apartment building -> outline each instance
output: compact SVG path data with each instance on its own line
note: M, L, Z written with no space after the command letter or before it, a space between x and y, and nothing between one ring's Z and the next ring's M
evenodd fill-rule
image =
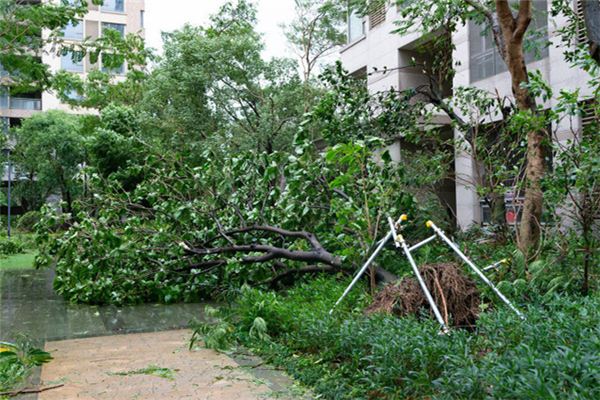
M65 41L74 43L89 38L94 39L100 37L105 29L113 29L124 35L128 33L144 34L144 17L145 7L144 0L104 0L103 5L99 6L88 2L89 11L79 23L70 25L64 28L63 33ZM68 105L61 102L53 92L37 92L11 95L9 88L0 86L0 127L6 131L10 127L18 126L21 120L30 116L37 112L57 109L77 113L82 113L86 111L72 108ZM88 57L80 57L76 54L57 54L47 50L45 53L40 55L41 61L50 66L51 71L65 70L85 76L89 72L95 69L103 68L101 58L98 63L92 64ZM127 65L122 65L121 67L110 71L118 78L126 72ZM73 3L73 0L27 0L27 3L54 2L68 1ZM6 76L6 71L0 66L0 76ZM77 97L79 93L72 93L72 96Z
M391 90L405 90L427 84L428 80L420 67L411 68L414 59L418 63L425 62L433 56L422 51L428 39L417 29L412 33L401 35L392 32L396 29L394 22L402 18L398 6L391 2L363 17L353 14L348 17L348 44L341 49L341 61L349 72L358 76L366 76L368 89L373 92ZM443 85L443 95L450 96L454 87L473 86L504 96L512 97L510 77L487 29L470 22L454 32L451 39L455 47L452 57L456 73L452 82L447 82ZM573 68L564 60L564 49L557 31L566 24L566 20L549 16L550 1L534 0L534 19L530 28L536 31L539 40L549 40L550 45L527 54L528 67L530 71L539 70L554 90L581 88L581 93L585 98L589 77L584 71ZM455 147L454 177L441 187L442 196L455 213L457 225L464 229L472 225L487 222L490 211L475 190L477 166L471 156L459 147ZM565 121L565 126L555 126L560 141L568 139L577 128ZM508 193L504 200L510 210L518 210L522 200L518 195ZM448 136L460 139L464 133L451 130L448 120L441 115L437 122L447 126ZM505 216L510 223L518 215L513 212ZM573 8L581 10L579 0L573 0ZM544 105L550 108L555 100L551 100ZM367 73L376 70L380 73Z

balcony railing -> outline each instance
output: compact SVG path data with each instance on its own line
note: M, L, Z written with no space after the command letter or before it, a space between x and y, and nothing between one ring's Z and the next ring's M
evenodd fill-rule
M9 108L16 110L41 110L41 99L25 98L15 98L11 97L9 100Z

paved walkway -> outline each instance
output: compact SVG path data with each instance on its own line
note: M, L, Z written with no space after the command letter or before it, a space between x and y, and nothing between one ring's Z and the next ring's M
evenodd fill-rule
M188 350L190 332L187 327L191 318L202 319L203 304L145 305L126 307L69 305L52 291L52 271L16 270L0 272L0 340L12 340L19 334L24 333L38 345L51 353L55 359L34 374L31 385L65 385L39 394L17 397L22 400L84 399L88 400L165 399L224 399L249 400L267 398L292 398L293 380L266 366L256 356L230 356L207 349Z
M173 330L163 332L119 335L106 337L47 342L45 348L55 356L54 361L43 368L41 378L45 383L65 383L63 387L47 391L39 395L40 400L86 399L103 400L126 399L212 399L216 400L237 399L261 399L285 396L284 388L272 382L262 380L251 374L251 368L243 369L232 359L209 349L188 350L188 342L191 332L187 330Z

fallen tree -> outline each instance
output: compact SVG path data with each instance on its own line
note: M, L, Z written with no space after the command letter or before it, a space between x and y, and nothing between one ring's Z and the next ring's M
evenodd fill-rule
M39 265L56 263L56 290L72 301L91 303L130 303L152 301L191 301L219 296L244 285L277 287L292 284L303 275L319 273L352 273L359 266L370 247L385 231L385 214L397 214L414 210L416 201L403 184L403 166L389 163L377 164L371 156L374 147L381 143L354 142L335 146L324 154L317 153L308 145L292 157L285 153L230 155L225 148L217 155L207 150L196 167L176 157L153 153L147 156L144 165L131 168L144 179L132 190L126 190L117 178L94 177L89 185L90 196L75 205L74 215L47 213L38 228L42 248ZM58 219L70 219L70 229L55 236L48 234L50 226L62 226ZM373 268L373 281L395 279L388 271ZM119 171L121 179L127 171Z

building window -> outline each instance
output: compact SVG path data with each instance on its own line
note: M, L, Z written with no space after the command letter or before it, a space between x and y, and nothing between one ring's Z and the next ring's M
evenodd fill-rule
M67 52L61 55L61 68L66 71L82 73L84 69L83 62L83 52L73 51L75 52Z
M144 28L144 24L145 10L140 10L140 27L143 28Z
M480 25L471 20L469 22L469 41L471 82L487 78L506 71L507 67L494 43L490 29ZM533 15L533 19L527 32L525 44L525 61L528 63L542 59L548 56L548 50L547 41L548 37L547 16L547 1L534 1Z
M124 74L124 61L123 57L118 55L105 53L102 56L102 72L106 72L111 74L120 75Z
M1 87L0 85L0 109L8 109L9 107L9 100L8 91L6 87Z
M365 21L363 17L356 11L352 11L348 16L348 23L347 38L349 44L361 38L365 35Z
M66 93L66 97L70 100L75 101L81 101L84 99L82 95L75 89L72 89Z
M581 130L584 135L589 135L597 132L598 127L600 124L600 115L597 114L598 110L596 101L593 99L590 99L580 102L580 108L581 112L580 121Z
M76 25L73 25L70 21L68 25L63 28L63 35L65 39L78 40L82 40L83 38L83 24L80 20Z
M123 24L113 23L103 22L102 25L102 30L103 32L108 29L117 31L120 35L122 37L124 37L125 33L125 25Z
M102 7L101 6L101 11L112 12L116 12L123 13L124 11L124 0L104 0Z
M588 44L589 42L586 29L584 15L583 0L575 0L575 8L577 27L576 35L578 43Z
M369 15L368 13L369 21L369 29L372 29L386 21L386 4L385 0L377 0L373 1L369 7Z

